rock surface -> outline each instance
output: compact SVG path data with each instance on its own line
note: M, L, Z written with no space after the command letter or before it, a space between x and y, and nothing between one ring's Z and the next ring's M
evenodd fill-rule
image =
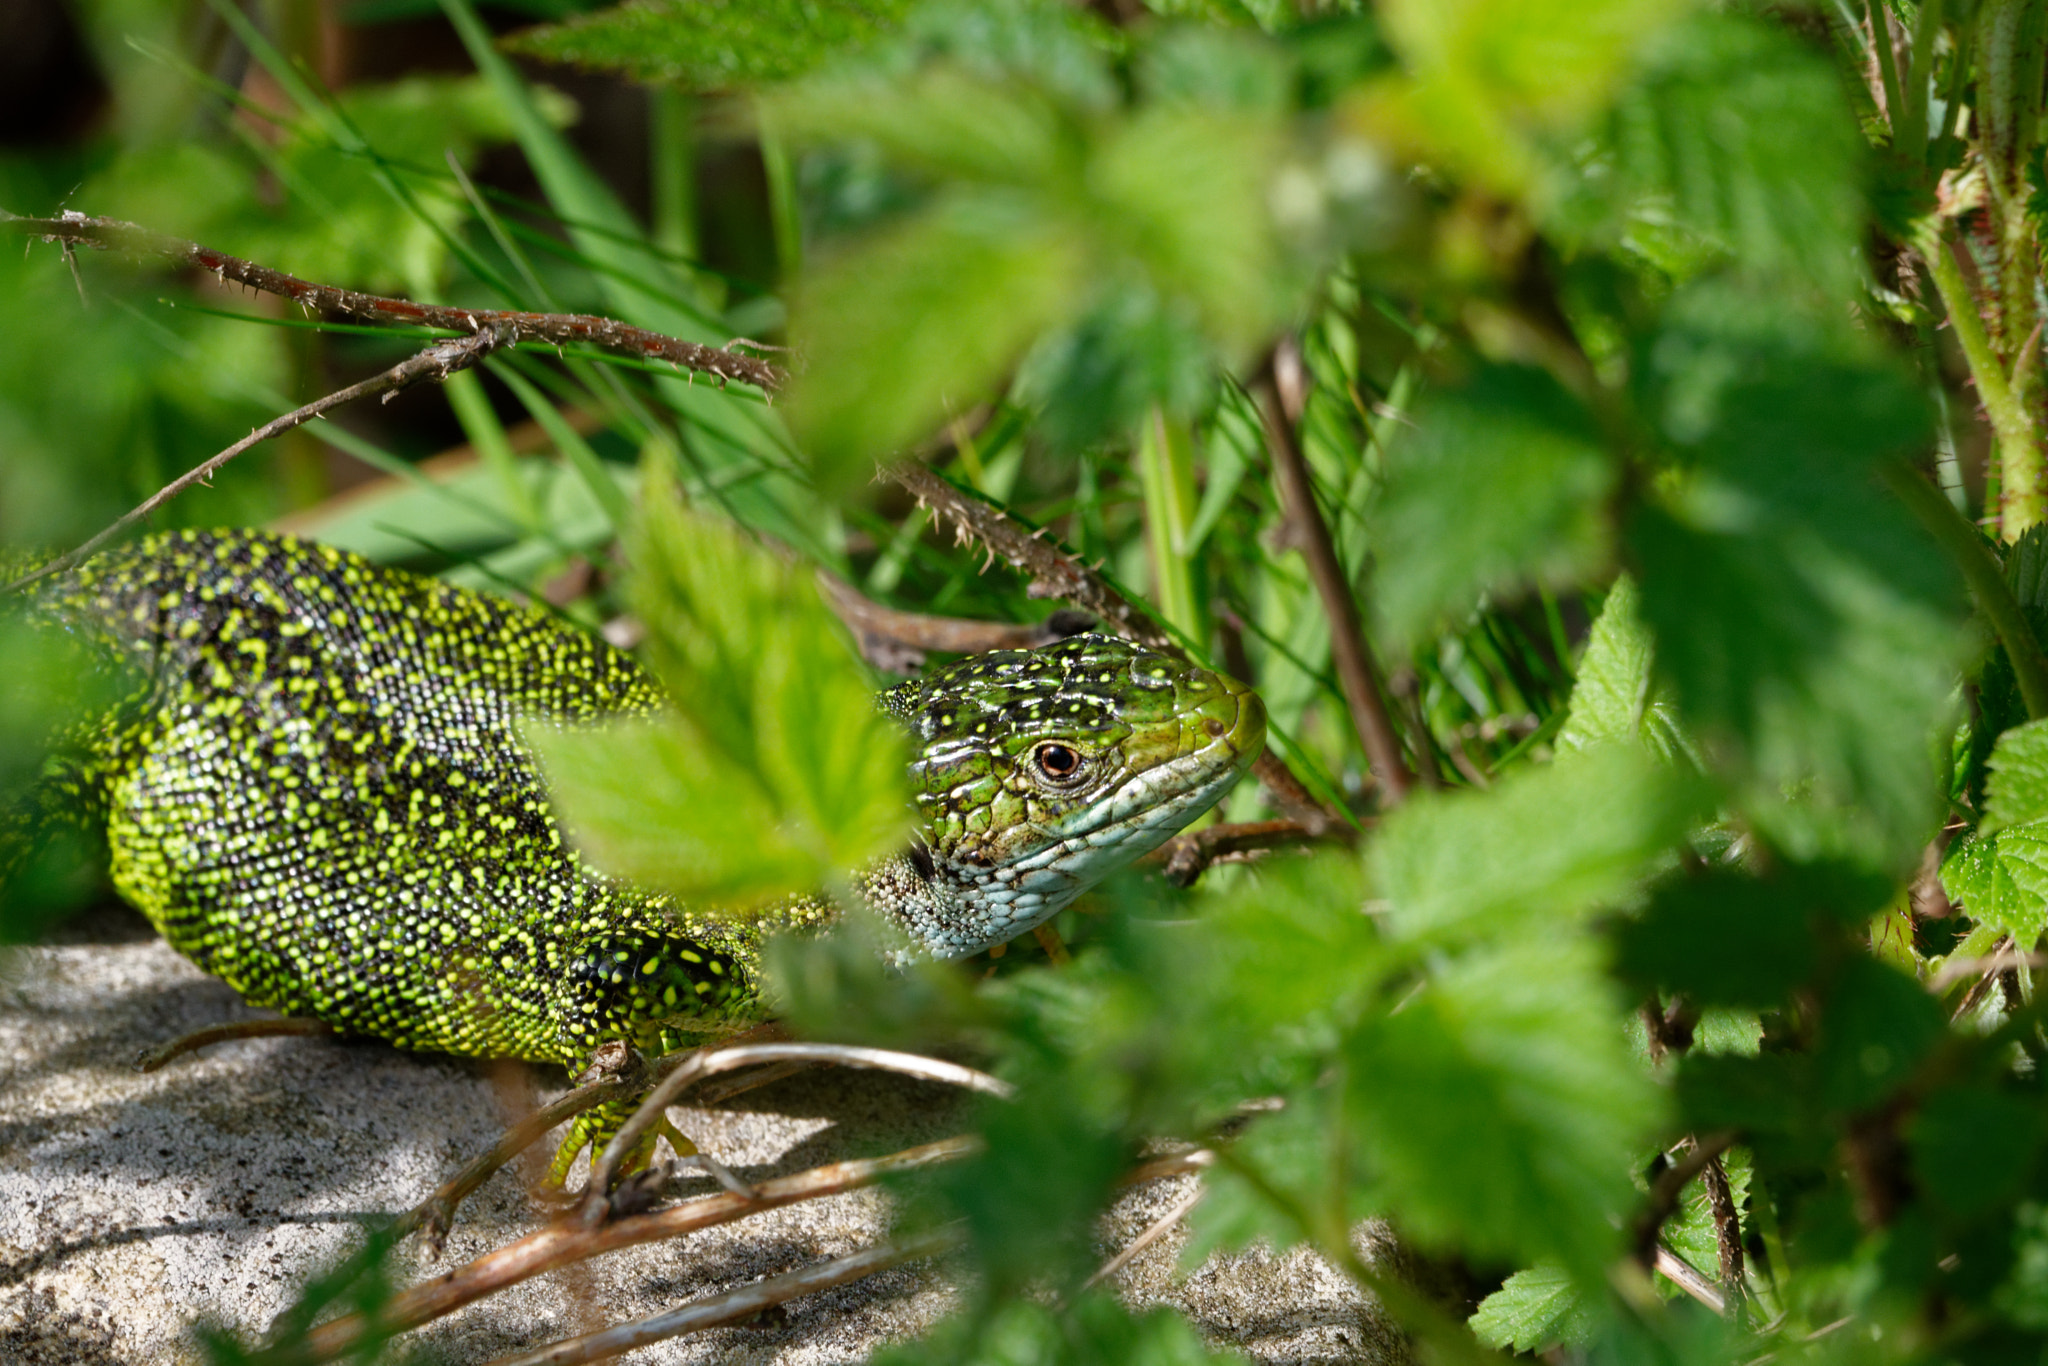
M252 1015L229 990L171 952L132 913L108 908L67 925L51 943L10 952L0 967L0 1364L201 1362L191 1326L208 1321L252 1338L316 1274L362 1243L364 1224L407 1207L498 1137L521 1098L562 1086L561 1076L311 1037L229 1042L142 1076L128 1065L137 1051L206 1025ZM515 1286L424 1329L415 1337L448 1364L490 1360L863 1248L886 1236L890 1197L869 1189L794 1206L679 1240L626 1250ZM1267 1362L1407 1361L1399 1335L1328 1266L1305 1252L1213 1258L1190 1274L1178 1270L1179 1229L1133 1259L1116 1281L1132 1304L1177 1304L1211 1340ZM745 1178L760 1179L846 1158L881 1155L959 1131L965 1113L957 1094L880 1073L816 1070L741 1095L715 1109L672 1111L684 1131ZM881 1343L919 1333L957 1304L956 1266L919 1263L790 1303L773 1326L719 1329L641 1349L634 1362L859 1362ZM393 1269L401 1285L456 1266L539 1226L540 1214L509 1170L471 1197L438 1265L405 1243ZM1134 1189L1104 1223L1104 1255L1126 1244L1191 1189L1186 1177Z

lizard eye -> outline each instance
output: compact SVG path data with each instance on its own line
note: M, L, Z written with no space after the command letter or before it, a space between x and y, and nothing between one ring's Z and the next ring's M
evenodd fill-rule
M1041 774L1054 783L1064 785L1075 781L1081 774L1084 764L1081 754L1069 746L1056 743L1049 743L1038 746L1034 753L1034 760Z

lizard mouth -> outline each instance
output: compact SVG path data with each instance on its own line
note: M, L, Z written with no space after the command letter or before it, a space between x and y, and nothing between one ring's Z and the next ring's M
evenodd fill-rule
M1022 856L983 872L972 894L985 916L984 933L973 943L948 943L944 956L966 956L1042 924L1111 871L1150 852L1216 803L1262 750L1266 725L1263 704L1247 686L1219 675L1203 674L1214 694L1180 715L1182 745L1169 757L1133 771L1046 836L1046 842Z

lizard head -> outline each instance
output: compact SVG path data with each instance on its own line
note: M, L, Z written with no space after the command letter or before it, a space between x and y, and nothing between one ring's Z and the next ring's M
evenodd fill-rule
M972 657L890 690L882 704L910 728L920 749L911 769L921 820L920 838L892 875L925 885L888 888L877 899L926 951L940 957L964 957L1042 924L1106 874L1152 850L1214 804L1260 753L1266 728L1263 706L1247 686L1109 636L1086 634L1032 651L998 651Z

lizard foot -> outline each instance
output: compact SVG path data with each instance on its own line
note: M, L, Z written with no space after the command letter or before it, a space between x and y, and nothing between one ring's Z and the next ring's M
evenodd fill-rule
M640 1106L638 1096L604 1103L576 1117L556 1153L544 1182L545 1187L561 1190L580 1155L587 1148L594 1160ZM653 1158L658 1142L665 1137L679 1158L690 1159L700 1156L698 1147L663 1115L625 1156L617 1172L621 1178L645 1169Z

